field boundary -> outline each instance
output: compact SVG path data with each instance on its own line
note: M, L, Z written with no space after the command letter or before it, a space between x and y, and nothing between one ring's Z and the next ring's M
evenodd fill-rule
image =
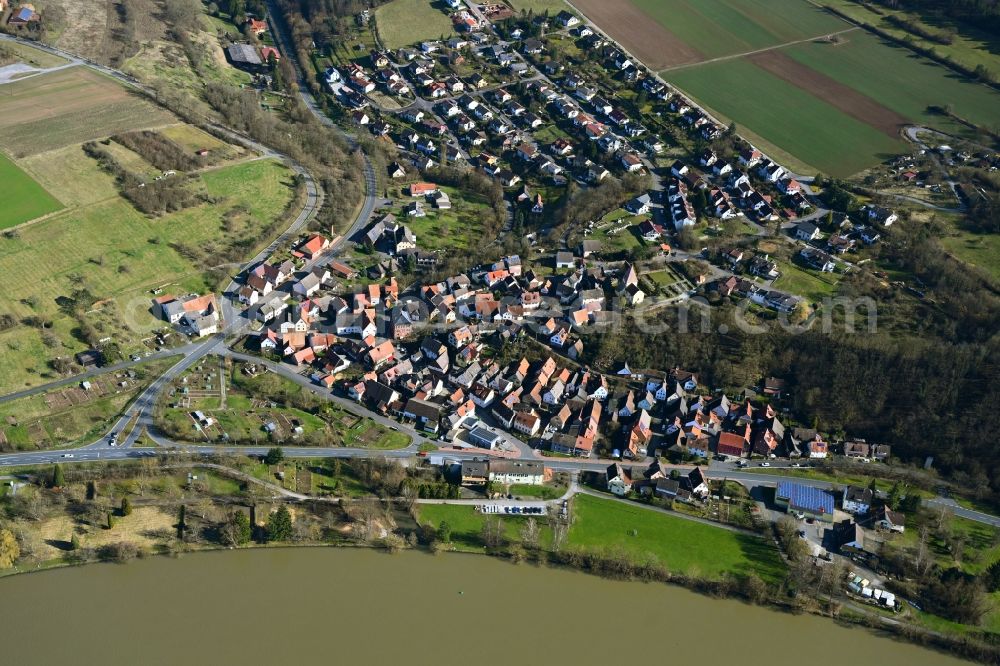
M731 55L721 56L693 63L683 64L665 68L658 71L662 72L671 72L719 62L747 57L800 44L812 42L821 39L843 34L862 29L862 26L854 25L854 26L843 30L791 41L780 44Z

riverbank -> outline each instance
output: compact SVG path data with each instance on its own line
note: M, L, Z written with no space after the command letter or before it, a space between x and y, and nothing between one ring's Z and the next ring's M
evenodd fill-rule
M324 460L322 469L295 462L283 468L240 459L208 464L148 459L136 464L74 467L56 488L42 473L13 497L2 498L6 515L20 517L12 525L25 552L14 573L36 572L97 562L124 562L153 555L178 555L224 550L278 550L286 546L370 547L393 552L442 552L458 550L562 569L572 569L619 581L663 582L716 598L734 598L798 614L820 615L893 633L922 644L933 645L989 663L996 661L997 652L970 635L951 636L906 624L906 618L892 617L837 598L843 582L818 567L789 567L765 539L611 499L585 496L572 500L570 520L483 516L469 504L419 505L413 500L393 499L413 492L419 484L441 483L421 470L405 470L393 462ZM324 488L341 496L312 498L282 485L306 475L324 479ZM283 508L291 514L288 530L275 538L271 520ZM234 529L242 519L244 533ZM499 529L486 529L491 520Z
M733 600L713 599L674 587L608 580L546 566L513 566L495 559L456 554L435 556L409 551L390 557L354 549L272 548L201 554L172 560L157 557L121 567L97 566L83 570L64 570L0 581L0 613L4 613L5 656L13 663L36 664L70 661L111 664L173 664L187 655L208 663L311 663L331 656L370 663L466 663L472 654L479 664L509 663L512 658L556 664L607 664L631 652L660 658L717 660L723 663L747 662L789 666L800 664L804 653L815 666L841 665L847 648L867 663L906 663L912 666L951 666L964 663L953 657L805 615L784 615ZM598 640L581 635L578 625L599 622L615 635L618 627L648 626L653 620L663 633L654 645L635 646L634 640L608 635ZM726 617L726 640L704 641L706 627L718 626L719 617ZM60 631L60 640L50 640L54 627ZM129 636L129 641L107 639L120 634ZM613 608L614 625L606 622Z

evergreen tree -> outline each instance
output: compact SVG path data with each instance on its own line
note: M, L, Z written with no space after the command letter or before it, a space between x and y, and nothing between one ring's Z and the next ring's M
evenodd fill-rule
M127 496L122 498L120 508L122 516L127 516L131 515L132 511L132 506L129 498Z
M276 465L282 462L284 459L283 451L281 447L276 447L269 449L263 461L268 465Z
M65 481L64 472L61 466L55 463L53 466L52 474L50 482L50 486L54 488L59 488L65 485Z
M292 530L292 523L290 514L286 506L281 505L278 510L269 517L267 527L267 541L286 541L291 538Z
M177 528L177 533L178 539L183 540L185 535L186 523L186 508L184 504L179 507L178 521Z
M450 525L445 521L441 521L441 522L438 528L438 538L443 542L448 543L451 541L452 531Z
M244 545L248 543L252 536L252 527L248 516L243 510L237 510L231 514L229 521L230 533L232 541L234 545Z
M892 486L887 499L887 506L893 510L898 510L902 495L902 489L898 481Z

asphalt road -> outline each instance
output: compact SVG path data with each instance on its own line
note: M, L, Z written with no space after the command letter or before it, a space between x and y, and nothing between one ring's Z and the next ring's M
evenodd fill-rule
M164 387L208 354L220 354L261 363L318 395L336 402L349 411L409 434L413 439L411 445L403 449L389 451L343 448L283 447L285 456L316 458L331 457L412 458L425 438L413 429L358 408L356 404L317 386L288 367L232 352L224 345L226 336L237 332L249 323L233 302L237 289L235 277L224 297L225 326L223 331L204 340L159 353L164 357L183 353L184 358L151 383L129 406L106 435L84 446L70 450L44 451L0 455L0 467L10 466L134 459L151 456L169 455L175 452L208 456L222 454L265 455L269 446L241 447L179 445L158 436L153 426L154 407ZM309 173L300 165L231 130L221 128L237 140L286 160L306 179L307 199L303 209L283 234L244 266L243 270L268 258L278 247L300 231L321 205L323 195ZM757 485L775 485L784 478L811 486L829 488L834 484L805 478L756 473L714 463L708 470L707 476ZM370 160L361 150L366 182L366 197L355 219L337 244L345 243L367 223L376 203L377 182ZM305 104L325 125L336 127L322 111L306 87L294 50L290 48L283 26L275 24L274 36L287 56L292 58L300 79L300 94ZM564 458L544 458L546 465L559 472L602 471L614 461ZM77 57L57 49L32 42L32 46L94 69L134 87L150 92L131 77L121 72ZM1000 527L1000 517L960 507L952 499L936 498L925 502L932 505L949 507L957 516ZM80 380L95 373L89 372L0 398L0 403ZM121 432L135 418L136 423L126 439L116 447L108 445L108 435ZM449 451L444 455L457 460L484 456L481 450ZM159 448L137 448L133 445L145 428ZM337 128L351 147L358 148L357 140ZM105 372L132 366L132 362L101 369ZM268 3L271 16L279 16L272 0ZM0 39L19 41L6 35L0 35Z

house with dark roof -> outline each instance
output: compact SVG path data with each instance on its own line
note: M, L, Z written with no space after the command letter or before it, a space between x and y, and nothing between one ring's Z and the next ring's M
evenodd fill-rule
M841 506L844 511L857 515L865 515L870 511L873 498L873 491L869 488L849 485L845 487Z
M890 509L886 507L881 507L876 511L874 525L879 529L901 533L905 531L905 515L899 512Z
M786 481L779 481L775 496L775 503L789 513L797 514L832 523L835 512L835 504L833 494L826 490L803 484Z

